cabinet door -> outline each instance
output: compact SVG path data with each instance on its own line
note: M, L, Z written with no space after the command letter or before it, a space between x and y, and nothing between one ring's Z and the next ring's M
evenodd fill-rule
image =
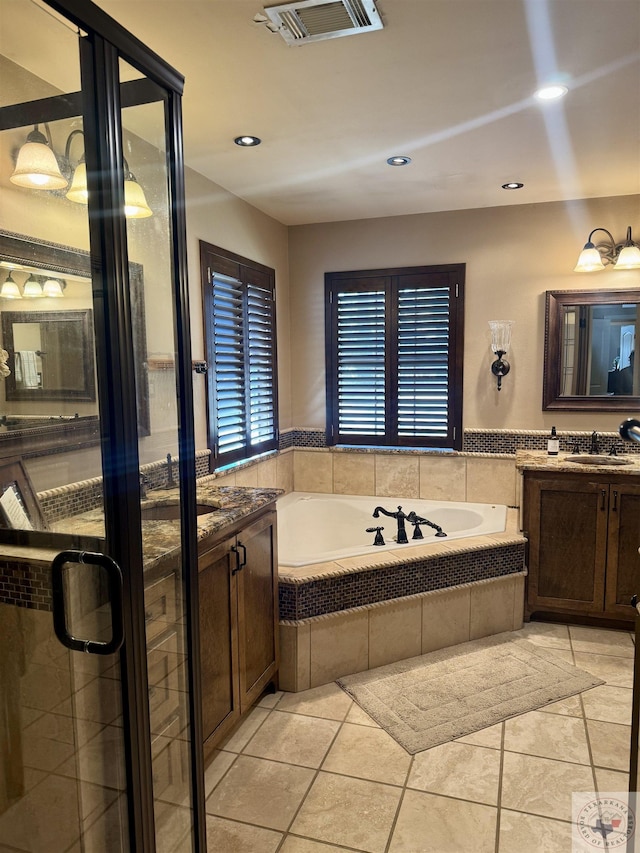
M585 612L602 612L604 605L604 578L606 562L609 485L565 478L551 479L526 479L527 518L529 538L529 570L527 603L529 610L549 608Z
M238 624L240 680L240 703L243 711L252 704L270 681L276 677L278 661L276 531L276 512L269 512L237 535L237 543L242 563L246 558L246 563L238 574Z
M609 541L606 586L606 611L618 617L623 616L632 621L634 614L634 610L630 603L632 595L640 593L640 556L637 551L640 546L640 485L624 483L613 483L610 488Z
M240 711L237 678L237 638L236 583L231 571L233 538L213 548L200 557L198 574L203 732L205 744L205 758L212 750L207 748L207 741L216 742L238 721Z

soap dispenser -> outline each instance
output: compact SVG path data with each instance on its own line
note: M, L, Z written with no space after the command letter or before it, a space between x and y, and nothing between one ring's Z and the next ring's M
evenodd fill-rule
M550 437L547 442L547 449L548 455L558 455L559 449L559 440L556 433L556 427L552 425Z

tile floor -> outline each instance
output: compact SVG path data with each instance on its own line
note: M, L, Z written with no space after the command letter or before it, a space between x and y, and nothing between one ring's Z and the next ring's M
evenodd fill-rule
M206 774L208 847L214 853L398 853L571 853L571 792L627 790L634 644L631 633L532 622L517 633L606 681L604 685L411 757L334 683L297 694L279 692L264 697L216 755Z

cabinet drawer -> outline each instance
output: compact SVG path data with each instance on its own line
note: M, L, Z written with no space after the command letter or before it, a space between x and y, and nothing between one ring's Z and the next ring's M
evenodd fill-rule
M188 783L188 752L189 740L180 736L182 727L177 715L168 721L160 733L153 738L151 745L153 786L154 798L162 797L179 802L188 794L186 787Z
M183 658L178 652L178 635L173 631L165 637L153 648L148 650L147 659L149 688L148 689L152 733L158 733L166 720L179 709L180 685L180 664Z
M171 573L152 584L145 589L145 615L147 643L151 642L158 635L174 625L176 620L176 585L175 574Z

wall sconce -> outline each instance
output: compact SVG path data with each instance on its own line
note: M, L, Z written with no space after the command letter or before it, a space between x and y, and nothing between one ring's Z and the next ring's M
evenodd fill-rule
M628 270L640 268L640 244L633 241L631 227L630 225L627 230L626 240L617 244L609 231L603 228L597 228L590 232L587 242L580 255L574 272L592 272L604 269L606 264L612 264L615 270ZM602 231L608 236L609 240L596 244L592 243L592 236L598 231Z
M85 136L81 129L72 130L66 141L64 155L58 156L54 152L48 126L45 122L47 137L39 131L37 124L19 151L14 171L10 178L11 182L23 188L54 190L68 189L65 195L68 200L78 203L88 204L88 194L84 153L73 170L70 157L71 143L77 135ZM124 208L126 218L144 218L152 216L153 212L148 205L142 188L131 171L127 162L124 158Z
M497 355L497 359L492 363L491 368L493 375L497 377L497 390L501 391L501 385L502 377L508 374L510 369L510 363L502 358L508 352L511 341L511 328L514 321L509 320L503 321L492 320L488 321L491 331L491 349Z
M12 277L11 271L10 270L7 277L0 289L0 298L11 299L21 299L22 297L18 286Z
M41 298L43 295L41 280L35 276L31 275L25 282L23 286L23 298Z
M44 297L53 298L64 298L63 290L66 286L66 282L51 278L45 281L42 287L43 295Z

